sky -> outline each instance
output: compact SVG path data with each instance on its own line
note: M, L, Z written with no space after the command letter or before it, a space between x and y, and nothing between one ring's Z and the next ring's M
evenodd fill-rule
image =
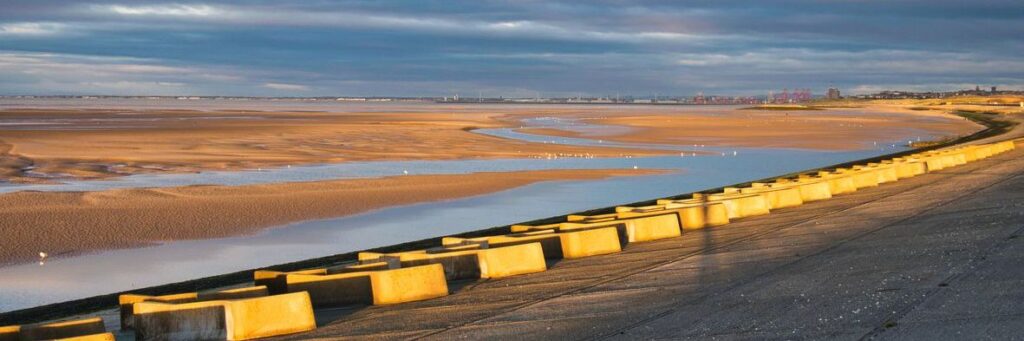
M1024 0L846 0L552 1L424 0L402 1L205 1L201 2L54 0L0 0L0 95L216 95L239 96L440 96L531 97L636 95L691 96L695 94L760 95L786 88L808 88L820 95L832 84L850 95L888 89L917 90L953 90L981 85L1024 90Z

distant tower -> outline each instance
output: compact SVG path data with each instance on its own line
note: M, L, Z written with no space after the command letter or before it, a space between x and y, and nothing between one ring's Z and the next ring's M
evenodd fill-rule
M993 93L993 94L997 92L997 88L996 86L992 86L991 89L991 93Z
M826 98L830 100L841 99L841 94L839 89L835 87L829 87L826 94Z

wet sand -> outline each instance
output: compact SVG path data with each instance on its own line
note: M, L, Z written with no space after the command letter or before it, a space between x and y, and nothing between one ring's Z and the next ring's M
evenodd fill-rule
M517 123L498 119L505 114L481 109L452 108L422 105L390 108L391 112L295 112L156 110L113 110L21 109L0 111L0 181L21 182L46 182L58 178L104 178L128 174L220 170L252 169L292 165L375 160L444 160L482 158L541 158L551 155L592 155L596 157L638 156L664 154L664 151L566 146L509 140L469 132L475 128L506 127Z
M587 123L635 128L626 133L598 136L603 139L616 142L685 145L701 144L711 146L727 146L769 148L797 148L821 150L849 150L862 149L875 143L890 142L897 137L927 134L924 138L968 135L985 127L940 111L915 111L903 106L890 106L872 105L861 108L844 108L821 110L725 110L713 107L703 107L676 109L639 109L595 117L593 113L573 115ZM553 136L580 137L578 132L546 128L527 129L522 132Z
M305 220L327 218L355 214L385 207L474 196L544 181L598 179L616 176L649 175L661 172L656 170L552 170L503 173L477 173L461 175L432 175L242 186L196 186L153 189L114 190L99 192L70 192L56 193L22 192L0 195L0 264L33 260L41 250L53 256L67 256L94 250L143 246L173 240L212 238L255 233L265 228Z

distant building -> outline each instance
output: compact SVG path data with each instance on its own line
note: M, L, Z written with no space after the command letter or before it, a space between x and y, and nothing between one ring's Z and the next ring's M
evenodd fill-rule
M841 95L839 88L831 87L827 89L826 98L831 100L840 99L842 98Z
M993 93L993 94L997 92L997 88L996 86L992 86L991 89L991 93Z

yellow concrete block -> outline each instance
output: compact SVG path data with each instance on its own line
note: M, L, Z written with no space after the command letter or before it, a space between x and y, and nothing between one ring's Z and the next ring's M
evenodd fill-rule
M616 220L619 216L615 213L607 213L609 214L591 215L566 215L566 222L595 223L606 222Z
M707 196L708 202L720 202L725 206L729 219L733 219L759 215L769 214L770 211L767 200L760 194L713 194Z
M439 263L429 265L382 271L370 272L371 286L373 290L373 305L393 304L430 299L449 295L443 268Z
M730 223L728 214L728 210L724 204L720 202L696 203L688 201L682 201L680 202L671 202L664 204L667 209L675 209L693 207L697 207L703 210L701 215L694 214L690 216L684 215L683 218L684 220L683 225L684 229L696 229L708 227L713 227L725 225ZM680 211L683 212L691 212L689 211ZM700 220L702 215L703 220Z
M287 294L231 301L227 304L228 312L226 327L229 328L229 340L244 340L297 333L312 330L316 328L314 315L308 294L304 293Z
M210 292L198 293L198 301L219 300L228 300L268 296L269 292L267 286L254 286L252 287L247 287L230 289Z
M872 168L877 171L878 179L878 183L880 184L898 181L898 176L895 167L891 164L869 163L867 168Z
M680 214L674 210L666 210L660 205L630 209L618 208L616 213L602 215L588 216L571 215L566 218L570 222L587 222L613 223L621 224L621 236L628 242L640 242L675 237L681 235L681 225L683 220ZM561 228L565 230L565 225Z
M832 198L829 182L817 179L789 184L776 184L772 187L785 187L790 186L798 188L803 203Z
M355 304L387 304L413 301L445 296L448 294L445 278L445 271L440 263L427 265L385 270L324 275L287 275L288 292L308 292L314 307L328 307ZM404 288L405 293L393 293L394 288ZM408 283L391 283L395 281L405 281ZM378 277L375 282L374 277Z
M373 296L369 272L349 273L327 275L285 274L287 292L308 292L313 307L330 307L357 304L373 304Z
M529 273L542 272L547 270L544 252L540 243L525 244L494 248L483 250L478 253L480 264L480 278L500 278Z
M262 285L252 287L238 288L225 290L201 293L192 292L158 296L153 296L133 294L124 294L119 296L119 300L121 324L121 330L131 329L133 324L133 305L137 303L146 301L168 303L180 303L219 300L237 299L266 296L270 294L267 287Z
M475 244L482 243L486 243L494 247L501 247L534 243L541 243L545 258L550 259L559 259L563 258L563 253L561 247L561 238L560 234L556 233L557 225L550 229L545 229L533 231L519 232L507 235L472 238L465 238L447 237L442 240L445 245ZM520 229L528 227L520 224Z
M17 325L12 325L10 326L0 326L0 341L20 341L20 334L21 326Z
M668 238L677 237L681 235L683 219L680 213L676 210L671 210L664 213L640 212L624 212L618 213L619 219L625 223L626 233L629 243L649 241Z
M226 301L225 300L174 304L155 302L141 302L134 305L136 340L192 340L205 339L244 340L289 334L312 330L316 327L309 295L303 292L270 296Z
M108 332L109 333L104 333L73 337L57 339L53 341L115 341L115 338L113 334Z
M698 229L706 227L706 209L704 204L685 204L683 205L675 205L671 208L666 205L655 205L638 207L622 206L616 207L617 214L626 214L638 214L660 212L675 212L678 217L678 226L680 230L685 229ZM668 230L664 237L669 237L677 231Z
M105 326L101 317L93 317L84 319L27 325L21 327L19 335L21 340L53 340L106 333Z
M949 168L954 167L960 165L959 160L953 155L947 153L943 153L940 158L943 162L944 168Z
M989 145L979 145L975 152L978 158L980 159L984 159L992 156L993 155L993 151L991 146Z
M953 159L954 164L957 166L962 165L967 163L966 157L965 156L963 152L956 152L951 155Z
M832 195L838 195L848 193L856 192L857 190L856 184L852 176L848 175L831 175L826 178Z
M549 243L542 243L546 257L552 259L551 250L559 250L560 254L555 258L576 258L618 252L623 248L620 239L620 231L625 230L624 225L614 220L613 224L605 223L593 224L563 223L537 226L521 225L513 226L512 230L516 233L550 230L558 232L554 234L558 239L559 247L549 247ZM534 240L538 238L551 238L546 236L513 237L513 235L507 236L485 237L493 246L497 243L506 243L507 239ZM613 232L614 236L609 236L609 231ZM611 243L618 244L613 247Z
M783 187L773 188L769 186L761 185L745 188L740 191L743 193L758 193L765 197L767 201L769 210L772 210L789 207L795 207L803 204L799 189L791 187Z
M941 170L946 168L945 163L942 157L934 156L924 157L924 161L926 165L927 171L930 172Z
M347 273L384 270L400 268L400 262L393 259L384 259L377 261L370 261L331 267L327 268L327 274Z
M878 176L876 170L857 170L848 169L844 170L840 170L840 174L849 175L852 179L856 188L859 189L863 188L876 187L878 186Z
M515 274L542 271L546 270L546 266L540 269L535 261L536 259L544 260L544 251L540 246L522 245L518 244L500 247L484 239L491 247L484 249L471 243L444 248L427 252L416 251L388 254L381 257L387 258L392 257L398 259L403 267L407 267L430 264L442 264L447 278L451 280L477 278L498 278ZM516 267L504 268L502 264L511 265L515 263ZM516 263L515 259L523 259L524 263ZM522 258L529 253L536 253L527 258ZM503 263L498 261L505 258L509 260ZM489 261L493 263L484 264Z
M979 158L976 151L977 147L975 146L965 146L961 151L961 152L964 156L967 163L970 163L978 160Z
M198 293L192 292L190 293L184 293L158 296L154 296L131 294L127 294L119 295L120 320L121 330L127 330L132 328L133 324L132 318L133 314L133 304L145 301L152 301L170 303L194 302L198 300Z
M327 269L323 268L319 268L317 269L312 269L288 272L284 272L268 270L258 270L254 271L254 285L267 287L269 293L274 294L281 294L287 292L287 285L284 277L289 274L322 275L327 275Z
M900 179L908 178L923 174L927 172L927 168L926 163L916 160L909 160L901 163L896 166L897 176Z
M618 232L615 227L607 227L579 231L572 233L563 233L560 240L564 258L569 259L621 252L621 247Z

